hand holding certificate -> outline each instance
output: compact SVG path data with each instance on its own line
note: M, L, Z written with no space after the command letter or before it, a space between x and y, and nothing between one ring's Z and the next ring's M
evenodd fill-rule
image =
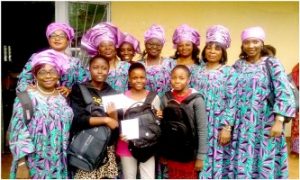
M139 121L136 117L135 119L122 120L121 123L121 134L126 137L127 140L138 139L139 137Z

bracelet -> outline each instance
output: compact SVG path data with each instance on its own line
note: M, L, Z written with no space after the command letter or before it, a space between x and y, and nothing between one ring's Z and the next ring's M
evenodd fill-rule
M24 161L20 163L18 163L18 167L25 165L25 161Z
M231 132L231 126L227 125L228 126L224 126L223 129L227 131Z

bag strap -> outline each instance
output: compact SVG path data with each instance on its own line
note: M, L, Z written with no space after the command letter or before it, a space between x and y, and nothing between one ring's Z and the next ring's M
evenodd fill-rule
M193 100L198 97L202 97L202 95L198 93L194 93L190 94L187 98L182 101L182 103L187 104L188 104Z
M93 100L91 94L88 90L87 87L81 84L79 84L79 87L84 99L85 103L89 105L92 104Z
M33 113L33 109L32 100L31 100L27 91L23 91L25 92L17 93L17 96L19 99L23 109L23 116L25 120L25 123L27 126L30 121L32 117Z
M149 92L144 102L144 104L152 104L153 100L154 100L157 94L154 92Z

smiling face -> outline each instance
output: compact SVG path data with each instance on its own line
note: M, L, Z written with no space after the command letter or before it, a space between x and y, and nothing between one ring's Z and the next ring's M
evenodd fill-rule
M45 65L40 66L39 70L38 68L36 73L37 74L35 74L38 85L42 90L47 91L51 91L55 88L60 76L59 77L59 72L56 70L54 66L47 64L43 64Z
M163 45L160 40L156 38L153 38L149 40L145 43L146 52L147 52L149 56L156 57L160 56L163 46Z
M132 44L125 42L120 46L119 50L119 54L121 59L128 62L132 60L135 54L134 48L133 48Z
M261 55L261 52L263 48L263 43L260 39L254 38L249 38L245 40L242 43L242 50L246 53L249 58L255 59L259 59Z
M146 81L146 74L145 70L140 68L135 68L137 69L133 69L129 74L129 78L128 80L131 88L137 90L137 91L145 89Z
M69 45L69 41L67 37L67 36L64 31L60 30L57 30L53 32L48 38L48 42L51 48L55 50L60 52L64 52L68 46Z
M110 41L103 41L99 44L98 49L99 55L100 55L109 60L112 59L116 56L116 48L114 42Z
M177 45L177 50L180 55L180 56L185 57L187 57L192 56L193 48L193 43L190 41L182 40L184 41L180 41Z
M94 59L93 59L91 63L90 64L89 68L92 80L94 82L97 84L100 83L105 82L108 75L109 69L109 65L107 61L103 58L102 57L98 57Z

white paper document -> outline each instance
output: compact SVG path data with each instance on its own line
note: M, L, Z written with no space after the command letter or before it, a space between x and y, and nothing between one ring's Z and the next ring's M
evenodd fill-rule
M109 103L114 103L116 107L116 109L123 109L128 107L129 106L128 102L128 98L123 94L117 94L115 95L103 96L102 99L105 112L106 110L107 112L106 108Z
M122 135L125 135L128 140L137 139L139 138L139 122L137 118L133 119L123 120L121 122L121 131Z

